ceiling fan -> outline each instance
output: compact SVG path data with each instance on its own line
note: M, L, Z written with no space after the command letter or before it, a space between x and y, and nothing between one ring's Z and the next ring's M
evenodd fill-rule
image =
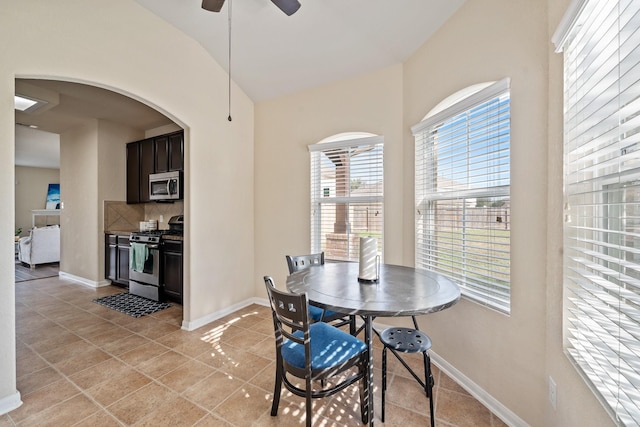
M290 16L294 13L299 9L301 5L298 0L271 0L275 5L287 15ZM216 12L220 12L225 0L202 0L202 8L209 11Z

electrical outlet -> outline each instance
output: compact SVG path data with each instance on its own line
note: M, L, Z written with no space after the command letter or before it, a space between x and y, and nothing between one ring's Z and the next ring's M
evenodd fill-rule
M160 223L164 222L164 217L163 215L159 215L159 222L162 222Z
M555 410L557 407L557 386L554 380L550 375L549 378L548 382L549 390L548 389L549 396L549 400L552 405L552 406Z

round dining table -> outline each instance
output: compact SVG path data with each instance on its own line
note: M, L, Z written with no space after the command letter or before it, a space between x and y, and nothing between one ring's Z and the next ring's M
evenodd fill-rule
M288 290L295 293L306 293L308 300L320 307L341 313L361 316L364 322L365 341L369 349L369 380L367 385L369 400L369 425L373 426L374 417L373 404L373 331L372 322L375 317L392 317L421 315L443 310L452 306L459 300L461 295L459 287L453 281L441 274L432 271L388 264L380 264L377 281L360 281L358 277L360 271L358 262L338 262L314 266L294 273L287 277L286 285Z

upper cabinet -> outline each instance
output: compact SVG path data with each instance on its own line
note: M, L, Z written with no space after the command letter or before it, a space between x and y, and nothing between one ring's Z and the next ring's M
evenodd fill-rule
M137 141L132 143L128 143L126 147L126 197L127 203L140 203L140 145Z
M180 131L126 144L127 145L127 163L126 167L127 179L127 203L145 203L150 202L149 189L149 175L155 173L183 170L184 160L184 132Z
M183 170L184 132L181 131L154 138L155 150L155 173L174 171L179 171Z

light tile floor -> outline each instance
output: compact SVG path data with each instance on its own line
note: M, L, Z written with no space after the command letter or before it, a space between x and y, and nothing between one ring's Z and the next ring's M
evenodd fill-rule
M182 307L177 305L152 315L136 319L93 303L93 298L124 291L116 286L94 289L60 278L49 278L16 283L17 384L24 405L0 417L0 427L13 426L291 426L304 425L305 412L303 399L284 393L277 418L270 415L274 370L274 341L270 309L259 305L252 305L192 332L181 331ZM429 425L428 401L417 384L394 358L390 359L386 423L380 423L380 349L378 344L374 357L376 361L375 382L376 425L409 427ZM505 426L500 420L442 372L434 367L436 426ZM352 386L334 397L314 401L314 426L360 426L357 386ZM420 358L410 361L420 366Z

